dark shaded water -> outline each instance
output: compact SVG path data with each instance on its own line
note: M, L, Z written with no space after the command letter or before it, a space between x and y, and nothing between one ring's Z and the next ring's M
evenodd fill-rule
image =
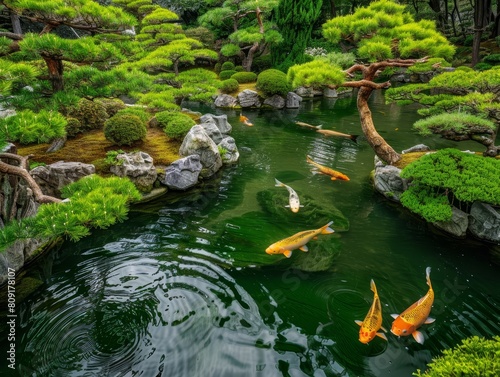
M348 139L328 138L293 124L297 120L348 133L360 133L359 120L353 99L305 101L300 110L243 112L255 125L249 128L238 121L239 112L193 107L200 111L228 115L241 156L239 162L199 188L185 193L170 194L150 204L132 208L128 221L105 231L93 231L93 235L76 244L68 242L37 261L18 284L36 288L27 296L18 290L16 364L21 376L409 376L433 358L472 334L489 337L500 334L498 276L500 269L491 253L495 248L472 241L456 240L439 235L418 220L373 192L368 176L373 167L373 152L363 139L357 145ZM355 319L363 320L371 304L370 278L375 280L381 300L385 327L390 330L392 313L399 313L426 293L425 267L432 266L431 279L437 296L431 314L437 321L422 327L426 340L422 346L409 337L399 339L389 333L387 342L377 337L368 345L360 344ZM410 131L416 116L414 109L385 105L380 94L371 100L375 123L383 136L399 151L422 142L433 148L455 146L477 150L476 144L458 144L433 137L424 139ZM334 235L324 235L309 243L309 252L294 251L291 259L263 252L269 244L303 230L320 227L335 218ZM304 157L309 154L315 160L347 174L352 180L333 182L323 175L313 175ZM306 206L296 214L281 207L288 203L287 190L273 186L275 177L294 188ZM1 361L1 375L16 375ZM2 350L7 349L6 335L2 336Z

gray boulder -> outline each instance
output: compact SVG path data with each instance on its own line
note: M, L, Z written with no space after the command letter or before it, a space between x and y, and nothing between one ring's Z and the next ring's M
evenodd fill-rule
M237 95L237 98L239 103L242 108L253 107L260 107L261 103L260 98L257 92L249 89L245 89Z
M155 167L153 164L153 159L149 154L139 151L138 152L119 154L116 158L120 163L110 167L110 171L114 174L120 177L128 177L141 192L150 192L157 177L157 172Z
M213 121L219 129L222 134L226 135L231 133L232 129L232 127L227 120L227 115L225 114L221 115L205 114L200 117L200 122L203 123Z
M201 125L207 134L216 144L220 143L223 138L223 136L213 119L210 119L209 121L201 123L200 125Z
M286 100L286 108L299 108L302 101L303 100L301 96L293 92L288 92Z
M499 210L486 203L480 202L474 202L471 207L469 223L469 229L474 236L484 240L496 243L500 243L500 212Z
M375 171L373 177L373 181L375 189L387 198L394 201L399 202L401 194L407 189L408 185L407 180L400 177L400 169L394 166L385 164L377 157L375 157Z
M30 173L41 189L44 194L56 197L61 197L61 189L65 186L80 179L85 176L90 175L95 173L95 165L78 162L70 162L58 161L58 162L45 166L39 166L33 169Z
M177 190L185 190L197 184L199 175L203 167L200 161L200 155L191 155L175 161L165 169L165 177L162 183L170 189Z
M265 99L263 104L277 109L281 109L285 107L286 103L285 99L279 95L276 94L271 97Z
M323 89L323 96L327 98L337 98L338 96L337 90L335 89L331 89L327 87Z
M222 94L217 96L214 102L215 106L218 107L225 108L229 108L233 107L237 105L237 99L234 97L230 95L226 94Z
M427 146L423 144L418 144L414 146L409 148L402 151L402 155L403 154L414 152L423 152L430 151L430 148Z
M226 137L217 145L225 150L225 152L221 157L224 164L231 164L237 162L239 159L239 152L236 145L235 140L235 139L229 136L227 137Z
M192 155L198 155L203 168L202 172L200 174L203 178L210 177L222 167L222 160L217 146L212 139L208 136L203 127L199 125L194 125L185 137L179 150L180 156L185 157Z
M461 238L465 238L469 222L467 214L457 208L452 206L452 217L449 221L444 221L434 222L433 225L442 230L456 237Z

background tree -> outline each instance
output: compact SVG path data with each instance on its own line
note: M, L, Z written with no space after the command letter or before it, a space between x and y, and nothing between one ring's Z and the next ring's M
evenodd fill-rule
M98 44L90 37L74 40L65 39L49 33L56 28L63 25L87 33L118 33L136 24L135 18L118 8L110 6L102 6L90 0L29 0L25 1L13 0L6 0L1 3L12 13L32 22L42 24L43 28L39 35L31 34L25 35L20 43L13 38L13 46L9 52L20 50L19 54L26 60L35 59L40 57L45 61L48 71L48 79L51 83L53 92L64 90L63 75L64 68L63 61L82 62L102 61L108 60L112 57L119 58L118 50L107 44ZM12 37L8 33L5 37Z
M270 15L272 10L278 5L279 0L269 0L265 1L259 0L254 1L248 0L229 0L222 3L222 6L210 10L200 17L199 21L201 25L213 30L218 37L226 39L228 42L221 47L220 52L223 56L228 57L237 56L240 60L242 65L246 71L250 71L253 63L253 59L263 53L267 49L269 45L278 43L282 41L282 37L278 31L273 29L273 24L265 20Z
M322 0L281 0L275 11L274 19L279 30L283 38L282 42L273 47L271 52L273 65L286 72L289 67L295 64L305 63L304 52L309 43L314 25L321 13L323 2Z
M445 72L438 75L425 84L413 84L389 89L386 93L386 100L401 104L417 103L421 105L418 113L428 118L419 121L413 126L422 134L427 135L433 133L453 141L473 140L486 147L485 155L494 156L500 154L500 146L495 146L495 140L498 133L498 122L500 122L500 69L494 69L478 72L466 67L462 67L452 72ZM417 65L410 69L419 69Z
M433 22L424 20L416 22L404 7L390 0L373 1L368 7L359 8L351 15L334 18L323 25L323 33L326 39L333 43L346 42L355 46L357 55L364 63L356 64L344 71L339 66L330 66L324 61L320 64L313 62L293 67L289 71L289 77L293 87L301 85L313 86L312 74L330 88L336 88L341 86L358 88L357 103L362 130L368 142L378 157L390 164L394 164L399 161L401 157L376 131L368 104L368 100L372 92L377 89L385 89L390 87L390 82L376 83L376 77L387 68L396 67L409 67L420 61L425 61L429 55L438 57L451 58L455 50L442 35L437 32ZM334 70L344 75L333 75ZM326 75L326 79L321 80L322 73Z

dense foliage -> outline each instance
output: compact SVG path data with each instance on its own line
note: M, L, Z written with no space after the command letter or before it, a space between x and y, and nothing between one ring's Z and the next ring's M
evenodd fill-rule
M220 89L221 92L227 94L232 93L237 91L239 87L239 82L236 80L231 78L223 81L222 81Z
M119 146L126 145L131 145L135 142L142 140L146 137L147 132L145 123L138 116L129 114L117 114L105 121L104 129L103 129L106 139Z
M411 180L409 189L404 192L401 197L401 203L412 211L420 215L430 222L450 220L451 216L451 204L466 206L477 200L495 205L500 205L500 186L498 182L498 171L500 171L500 160L488 158L454 149L444 149L433 153L426 154L404 168L401 172L401 177Z
M188 133L191 128L195 123L193 119L187 115L182 113L178 112L163 111L156 114L156 118L160 125L168 136L173 139L180 140Z
M132 183L127 179L115 177L107 178L92 175L84 178L63 188L62 193L64 197L69 198L69 202L45 204L41 205L35 217L27 218L20 221L14 221L8 224L0 234L0 251L18 239L63 237L76 241L89 234L91 228L105 229L117 222L125 221L128 211L128 204L141 198L140 194Z
M286 74L276 69L270 69L260 72L257 77L256 88L261 91L267 96L272 96L277 94L282 96L286 96L291 89L289 84L287 78Z
M495 377L500 375L500 361L498 357L500 350L500 336L495 336L491 339L481 338L477 336L464 339L461 344L451 349L445 349L442 356L434 358L432 362L428 364L429 369L422 373L419 369L413 376L424 377L458 376L481 377Z

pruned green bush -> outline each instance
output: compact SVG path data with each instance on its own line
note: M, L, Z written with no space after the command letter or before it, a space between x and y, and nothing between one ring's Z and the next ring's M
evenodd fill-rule
M104 125L105 122L109 117L105 107L101 104L97 102L92 101L85 98L81 98L76 107L71 108L69 111L68 116L78 119L81 125L82 131L97 129L101 129Z
M239 85L238 81L232 78L222 81L222 83L220 89L221 92L227 94L232 93L238 90L239 86Z
M118 111L117 114L122 115L134 115L138 117L145 123L147 123L152 116L147 112L145 108L141 107L127 107L123 109Z
M257 77L256 88L261 91L267 96L271 96L276 95L286 96L291 89L291 88L287 80L287 75L283 72L276 69L269 69L261 72Z
M92 175L83 178L67 186L62 189L62 196L71 200L66 203L60 203L42 204L34 217L26 218L20 221L11 221L0 233L0 251L18 239L46 237L50 238L61 237L76 241L89 234L91 228L98 228L105 229L117 222L125 221L128 211L129 203L140 199L141 195L129 179L116 177L104 178L96 175Z
M451 219L451 210L446 209L452 204L458 203L468 205L476 201L480 201L495 205L500 205L500 187L498 175L500 168L500 160L460 151L455 149L448 148L437 152L424 155L404 168L401 172L401 177L410 180L410 188L401 195L401 203L410 210L420 215L430 222L439 221L445 221Z
M235 66L234 70L237 72L244 72L246 71L244 67L240 65L236 66Z
M161 126L168 137L177 140L182 140L184 137L195 123L193 119L187 115L179 112L174 112L164 111L155 114L155 116L160 126Z
M70 117L67 117L66 120L67 120L66 131L67 137L71 138L76 136L79 133L83 131L82 128L80 121L78 119Z
M500 360L498 356L500 353L500 336L495 336L491 339L481 338L477 336L473 336L462 340L462 343L451 349L445 349L442 355L432 360L428 365L429 369L423 373L419 370L412 375L419 377L465 376L470 377L495 377L500 375Z
M486 133L493 134L496 128L496 124L490 120L474 115L463 112L453 112L449 113L443 113L419 120L412 126L422 135L429 135L432 133L442 134L440 133L451 133L465 136L471 134L471 129L475 129L475 133Z
M93 101L95 102L102 105L105 109L109 117L111 117L115 115L118 111L126 108L126 107L125 103L121 100L117 98L99 98Z
M256 74L253 72L248 72L244 71L246 72L238 72L232 75L231 78L234 79L240 83L246 83L255 82L257 79L257 74Z
M231 78L232 76L233 75L237 73L235 70L222 70L219 74L220 81L221 80L225 80Z
M235 65L234 63L230 61L225 61L227 62L222 63L221 67L221 71L234 70L235 70Z
M47 143L58 137L63 137L66 133L66 126L67 122L64 116L57 112L53 111L42 110L38 113L28 110L23 110L12 116L6 118L0 119L0 126L6 139L13 142L18 141L23 144L40 143Z
M145 122L141 120L138 116L125 114L125 115L118 114L106 120L104 127L104 134L107 140L111 141L114 144L119 146L124 145L132 145L134 142L145 139L147 132Z

